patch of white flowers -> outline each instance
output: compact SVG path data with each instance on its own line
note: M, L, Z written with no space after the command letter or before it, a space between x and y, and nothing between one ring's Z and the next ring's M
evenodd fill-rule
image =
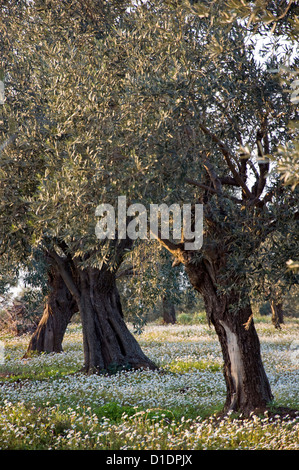
M65 336L63 353L36 356L29 360L22 359L30 337L2 338L5 343L5 364L0 367L3 376L9 371L15 375L20 375L20 380L3 380L0 384L0 449L12 448L95 449L210 449L214 448L271 449L298 449L299 413L296 419L288 417L280 421L279 427L269 416L240 420L208 418L182 419L180 423L160 413L156 419L149 418L148 410L170 410L180 408L220 409L225 400L226 389L221 368L222 364L221 350L215 332L206 325L172 326L148 325L138 339L144 352L161 367L161 371L147 371L123 372L109 376L86 376L80 373L70 374L68 370L78 370L83 364L81 329L75 324L70 326ZM257 323L265 367L276 402L280 405L294 407L299 405L299 393L298 389L299 365L291 346L298 336L299 322L293 321L286 324L281 331L276 331L271 324ZM96 416L95 409L112 402L120 406L134 407L137 412L132 416L123 415L119 422ZM47 379L43 374L46 369L50 371ZM65 370L65 376L57 372Z
M211 418L205 419L198 418L194 420L182 418L179 422L168 420L165 415L161 414L158 422L154 419L149 419L147 411L136 412L131 418L123 413L121 422L116 424L107 418L100 419L92 412L90 407L85 408L83 415L81 407L68 408L61 411L58 406L47 406L42 410L36 406L26 407L24 403L11 403L6 400L2 407L0 418L0 449L16 448L29 449L37 449L44 448L43 443L47 443L47 449L83 449L162 450L173 450L188 449L192 450L221 449L274 450L298 450L299 414L296 419L288 416L279 420L267 416L261 417L254 416L240 421L229 417L222 419Z

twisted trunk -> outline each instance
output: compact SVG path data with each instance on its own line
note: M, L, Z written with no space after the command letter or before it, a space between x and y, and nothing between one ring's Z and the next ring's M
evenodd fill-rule
M124 369L138 369L142 368L156 369L157 367L144 353L133 335L129 330L124 320L119 294L116 283L116 273L122 262L125 251L131 248L132 241L125 239L115 243L111 248L111 259L99 269L88 267L82 267L82 259L71 256L65 243L61 242L60 247L65 254L61 257L54 249L49 251L49 255L52 259L77 303L81 318L83 335L84 357L84 371L88 374L113 371ZM88 259L89 254L85 253L84 260Z
M113 372L124 369L156 369L157 367L144 353L133 335L129 330L124 320L119 294L116 283L115 271L111 271L105 264L101 270L89 267L82 269L73 262L71 266L64 260L55 256L65 281L73 294L78 306L81 318L83 334L84 358L84 370L87 374L106 372Z
M80 296L79 307L83 329L84 351L85 362L84 368L87 373L91 373L105 371L114 371L120 369L134 369L145 368L156 369L155 365L142 351L138 343L127 327L125 322L123 316L119 293L116 285L115 274L107 269L98 270L90 268L78 271Z
M219 294L217 287L217 278L219 273L216 263L203 262L199 265L189 264L185 266L191 283L203 296L208 319L213 324L221 346L224 363L224 374L227 390L226 402L224 407L225 411L237 411L247 414L255 410L265 410L269 402L273 399L268 379L265 372L262 361L259 340L252 317L252 312L249 300L244 291L244 284L241 279L228 292Z
M45 305L42 317L34 333L31 338L26 352L24 357L30 356L30 353L34 351L39 352L62 352L62 343L65 332L73 314L78 311L77 305L72 295L69 291L58 270L51 266L48 273L49 293L46 299Z

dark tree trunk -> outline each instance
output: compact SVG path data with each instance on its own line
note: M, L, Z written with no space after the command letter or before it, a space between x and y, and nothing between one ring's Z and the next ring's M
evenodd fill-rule
M236 411L248 414L255 410L265 410L269 402L273 399L269 383L263 365L261 357L260 344L252 317L252 312L249 300L246 301L246 294L244 294L244 284L241 282L227 293L218 294L216 287L217 272L215 265L209 262L203 262L199 265L187 264L186 271L192 284L203 296L208 319L213 325L220 341L224 363L224 374L227 390L227 396L225 404L225 411Z
M115 273L105 267L101 270L90 268L78 269L76 273L76 292L83 330L84 360L85 358L84 369L87 374L106 372L112 372L123 369L156 369L157 367L144 353L133 335L129 330L124 320L119 294L116 284Z
M63 257L58 255L55 250L50 250L48 254L55 263L59 271L76 302L80 313L83 333L84 361L84 371L89 374L113 371L124 369L157 369L157 367L144 353L133 335L129 330L124 320L119 294L116 284L116 274L122 262L124 253L132 247L132 240L124 239L111 244L111 256L101 269L89 267L83 267L81 258L74 258L70 255L67 245L61 241L60 248L65 253ZM85 253L84 260L86 261L91 254Z
M172 302L171 302L165 297L163 297L162 300L162 306L163 318L163 322L166 324L175 324L176 322L176 315L175 308Z
M272 315L272 322L276 329L281 329L281 324L285 323L284 322L283 318L283 314L282 303L280 302L277 303L273 300L271 300L270 303Z
M50 289L46 301L42 317L31 339L24 357L30 356L30 353L34 351L39 352L62 352L62 343L65 332L73 314L77 312L78 308L76 303L64 282L58 271L51 267L48 276L49 287Z

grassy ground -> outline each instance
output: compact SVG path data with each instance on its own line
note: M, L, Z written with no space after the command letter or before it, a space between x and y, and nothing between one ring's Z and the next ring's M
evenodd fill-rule
M164 449L168 450L201 449L298 449L299 413L286 413L282 416L275 414L279 406L299 410L298 378L299 374L299 319L288 319L280 332L274 329L268 318L259 317L255 322L260 338L264 363L274 396L274 401L268 414L241 419L232 415L221 419L219 415L225 399L225 386L222 373L222 359L219 345L214 331L201 321L196 324L179 324L171 326L149 324L138 338L145 353L161 367L160 371L123 372L108 376L86 376L78 372L83 362L81 326L75 323L70 325L64 340L64 352L60 354L45 354L26 360L21 359L29 342L29 336L14 337L8 336L0 337L5 347L4 363L0 365L0 449Z

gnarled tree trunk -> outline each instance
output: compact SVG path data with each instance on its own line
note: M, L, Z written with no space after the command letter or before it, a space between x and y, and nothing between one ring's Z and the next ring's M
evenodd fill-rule
M84 353L84 371L89 374L113 371L121 369L138 369L142 368L156 369L157 367L144 353L133 335L129 330L124 320L119 294L116 283L116 272L121 263L124 249L130 246L125 239L115 249L114 268L109 269L110 264L103 264L102 268L82 267L80 259L72 258L67 252L67 247L61 245L66 254L62 257L53 250L49 253L56 265L67 286L75 299L79 309L82 325Z
M226 412L231 411L237 411L247 414L255 410L265 410L269 402L273 399L269 383L262 362L259 339L254 325L250 303L244 292L244 285L240 279L239 284L235 283L234 289L220 294L217 290L217 264L203 261L199 264L186 264L185 267L191 283L203 296L208 319L213 325L220 342L224 363L224 374L227 390L227 396L224 408Z
M62 352L62 343L65 332L73 314L78 311L77 305L72 295L69 291L58 271L52 265L48 273L49 293L46 299L45 305L42 317L30 341L24 357L30 356L30 353L34 351L41 352Z
M144 368L157 369L156 365L142 352L141 348L133 335L129 330L124 320L119 293L116 285L115 274L105 267L101 270L86 268L78 271L78 285L80 293L80 298L78 303L80 312L83 329L84 351L85 362L84 368L87 373L92 373L104 371L112 372L119 369L135 369Z

